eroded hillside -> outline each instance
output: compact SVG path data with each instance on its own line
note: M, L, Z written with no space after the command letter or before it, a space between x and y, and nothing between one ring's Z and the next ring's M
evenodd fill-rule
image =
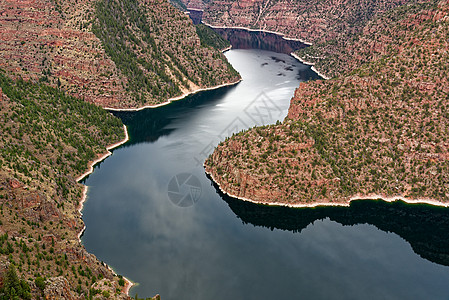
M41 83L35 84L22 80L13 81L0 73L0 123L2 135L0 141L0 275L0 295L12 300L15 294L24 299L37 299L42 296L47 299L76 299L96 294L122 299L126 298L124 280L112 275L111 270L86 251L79 241L79 236L84 226L79 211L83 188L75 179L85 171L89 162L95 159L106 151L105 147L124 138L123 126L119 120L97 106L69 96L63 92ZM18 284L19 277L23 281Z
M448 55L449 45L449 2L441 1L414 5L397 12L391 12L384 17L392 22L382 26L386 29L380 32L368 27L363 30L368 33L377 32L373 39L378 38L386 52L371 57L370 61L347 73L331 80L302 83L291 101L288 116L283 123L249 130L233 137L220 144L206 162L206 168L225 191L233 195L261 202L274 202L287 204L340 202L345 203L354 197L373 196L401 196L411 199L432 199L442 202L449 201L449 103ZM348 45L355 57L363 56L366 48L355 46L365 44L363 35ZM396 14L402 15L395 22L390 17ZM402 28L402 34L396 34L394 28Z
M139 2L135 0L110 0L98 2L96 6L97 19L94 23L92 30L102 41L106 51L121 71L129 79L128 89L135 99L142 104L156 104L164 102L169 98L190 92L200 88L209 87L237 81L239 77L236 71L229 64L223 54L213 48L202 45L194 27L190 19L164 0L147 0Z
M14 76L48 83L54 87L59 87L74 96L105 107L124 108L133 108L165 102L169 99L197 89L236 81L239 77L219 51L202 45L189 18L165 1L154 0L137 2L137 0L98 1L69 1L35 0L33 1L3 1L0 5L0 22L2 29L0 36L0 67Z
M0 21L2 29L0 36L0 67L12 74L26 79L38 80L56 87L61 87L72 95L97 104L110 105L121 102L130 102L131 98L122 86L128 82L117 69L113 61L107 57L97 37L87 30L88 26L86 19L93 18L95 13L88 1L68 3L72 1L60 2L64 7L51 0L38 0L34 1L2 1Z
M206 7L203 17L204 21L214 26L241 27L279 32L290 38L296 38L314 44L332 40L342 35L346 35L357 32L369 20L380 13L411 1L409 0L343 0L339 1L325 0L296 0L292 1L278 0L211 0L202 5ZM191 2L184 1L192 6Z
M445 16L443 12L435 14L432 1L421 1L415 1L376 17L369 21L358 33L349 35L340 35L335 39L306 48L301 50L296 53L303 61L313 64L321 73L328 77L334 77L348 72L359 67L365 63L401 53L407 48L412 46L417 43L427 42L417 35L425 35L427 39L433 38L429 32L433 29L428 27L428 20L437 21Z

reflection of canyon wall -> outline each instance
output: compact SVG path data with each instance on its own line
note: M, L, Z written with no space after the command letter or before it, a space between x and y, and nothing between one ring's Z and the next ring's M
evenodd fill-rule
M353 201L349 207L290 208L260 205L224 196L217 188L217 191L228 204L232 211L245 223L250 223L256 226L299 232L315 221L327 218L343 225L371 224L383 231L395 233L409 242L415 252L423 258L436 263L449 266L449 219L449 209L427 205L407 204L401 201L390 203L379 200L368 200Z
M259 31L250 31L243 29L217 28L212 28L224 38L229 41L234 49L258 49L272 51L280 53L290 54L296 50L306 47L305 44L298 41L291 40L287 40L276 34Z
M235 86L222 87L223 88L206 91L189 96L180 101L175 101L169 105L160 107L157 109L146 109L138 111L112 111L112 114L120 118L127 127L130 140L121 147L125 147L144 142L152 142L156 141L163 136L167 136L174 131L173 123L179 115L193 116L195 111L200 107L211 105L215 105L215 103L224 97L227 93L235 88Z

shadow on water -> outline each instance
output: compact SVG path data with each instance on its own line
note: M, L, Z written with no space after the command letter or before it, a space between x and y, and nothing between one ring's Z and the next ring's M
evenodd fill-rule
M179 101L175 101L167 105L156 108L150 108L139 111L111 111L114 115L120 118L127 127L130 140L121 147L125 147L140 143L157 141L160 137L169 135L177 129L169 126L173 121L182 116L184 118L192 117L198 111L208 106L212 106L224 98L226 94L236 87L235 85L212 90L200 92L196 94L187 97Z
M300 232L308 226L318 220L329 219L344 225L370 224L375 226L382 231L395 233L408 242L416 253L423 258L438 264L449 266L449 209L425 204L409 204L402 201L390 202L379 200L364 200L352 201L349 207L336 206L332 207L296 208L262 205L236 199L223 194L215 183L213 184L217 192L239 219L244 223L268 228L272 230L277 229L295 232Z
M293 40L285 40L281 35L260 31L249 31L244 29L226 28L211 28L217 33L225 39L229 41L234 49L257 49L271 51L279 53L289 54L297 50L307 47L307 45L299 41Z

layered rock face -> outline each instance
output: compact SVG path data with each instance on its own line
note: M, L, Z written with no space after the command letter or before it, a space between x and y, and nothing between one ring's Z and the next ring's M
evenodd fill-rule
M203 18L205 22L215 26L240 27L273 31L281 33L287 37L299 39L313 44L331 40L343 33L356 32L370 19L378 14L408 2L410 0L343 0L339 1L327 0L299 0L289 1L281 0L277 1L259 0L212 0L207 4Z
M100 105L113 106L117 103L131 101L131 97L126 93L124 86L127 81L117 68L112 60L108 58L98 38L92 33L87 30L89 26L88 20L95 14L90 1L63 1L59 3L49 0L36 0L32 1L4 1L0 4L1 8L0 22L2 29L0 33L0 67L18 77L46 82L53 86L58 86L75 96Z
M253 129L237 135L222 143L205 163L206 169L225 191L236 196L261 202L289 204L346 203L353 197L399 196L411 199L432 199L442 203L449 201L449 151L448 110L449 81L447 67L449 44L449 3L445 1L427 1L389 11L364 27L363 34L346 44L347 48L338 50L352 49L354 57L364 57L365 53L372 50L361 47L369 40L378 46L367 63L355 62L352 70L331 80L302 83L292 98L288 116L282 124Z
M133 108L166 102L168 98L175 97L198 89L236 81L240 77L229 65L223 55L216 50L201 46L193 25L189 18L165 1L127 1L93 1L89 0L75 1L31 0L33 1L3 1L0 5L1 10L0 21L2 29L0 36L0 67L16 77L46 82L55 87L59 87L74 96L105 107L120 108Z
M360 28L360 32L356 35L341 35L330 41L314 45L306 49L301 50L296 53L302 60L312 64L323 74L328 77L334 77L349 72L365 63L385 57L401 53L407 48L420 41L415 36L423 33L419 31L426 22L440 22L445 13L441 12L435 15L431 8L433 1L414 1L409 4L396 9L394 13L387 13L372 19L364 26ZM416 8L415 2L420 4L429 6L427 13L424 8L420 10ZM402 40L408 40L410 43L397 42Z
M258 49L288 54L302 48L307 47L305 44L295 40L287 40L279 36L279 35L267 32L251 31L243 29L234 29L214 28L213 30L231 43L233 49Z

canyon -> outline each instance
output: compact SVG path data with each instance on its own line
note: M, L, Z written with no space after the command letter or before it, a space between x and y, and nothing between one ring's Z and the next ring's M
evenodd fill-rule
M108 146L125 140L122 121L100 108L136 109L164 104L198 90L238 82L240 77L220 51L223 41L213 47L198 35L201 30L194 26L187 16L163 0L119 1L72 1L30 0L26 1L3 1L0 7L0 84L1 137L0 176L0 289L20 286L22 298L71 299L96 298L129 299L127 293L131 283L86 251L79 239L84 227L80 212L87 191L77 180L93 162L107 153ZM445 205L449 199L448 87L449 1L380 0L376 1L214 1L185 1L184 6L204 9L203 22L218 27L240 27L277 32L312 45L294 53L300 60L313 65L319 72L332 79L301 83L291 100L287 118L277 124L254 128L237 134L221 143L205 163L206 170L226 194L259 203L294 206L343 205L356 198L402 197Z

